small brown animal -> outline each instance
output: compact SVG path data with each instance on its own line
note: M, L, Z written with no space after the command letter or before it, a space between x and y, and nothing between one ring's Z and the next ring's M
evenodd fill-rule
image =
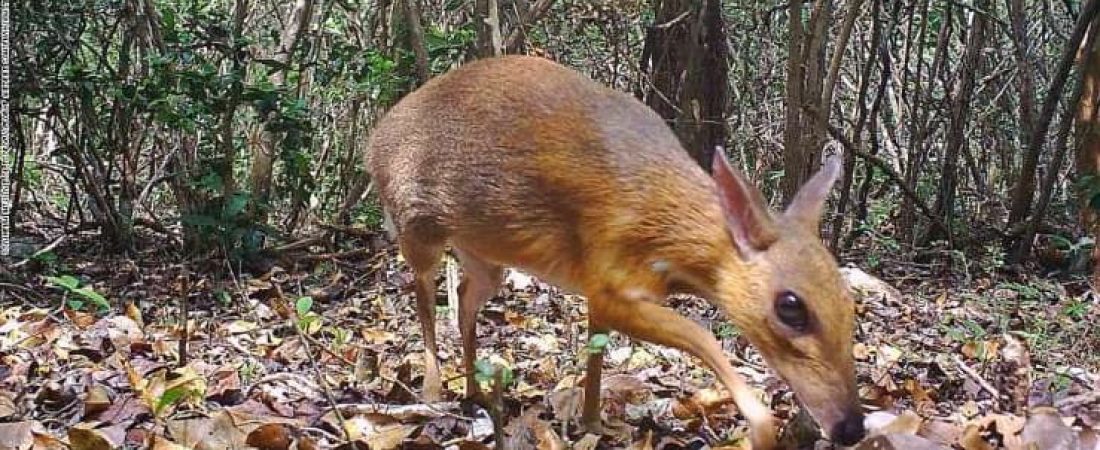
M716 152L713 178L694 162L662 119L643 103L549 60L521 55L477 60L431 80L396 104L374 129L365 158L400 250L415 274L415 289L426 350L424 398L438 401L442 388L437 360L434 316L436 267L448 244L462 264L459 321L466 372L472 373L476 354L475 327L478 311L501 285L503 267L514 267L587 298L591 334L615 330L641 340L681 349L699 358L714 371L751 425L754 450L775 447L774 417L731 366L712 334L663 304L670 293L693 293L716 304L792 387L802 402L835 442L852 445L864 435L863 417L857 396L852 351L854 306L833 257L821 243L817 229L824 202L840 170L834 157L802 189L782 214L772 214L758 191ZM599 430L601 354L593 354L587 364L583 422ZM467 377L466 395L479 395L477 384Z

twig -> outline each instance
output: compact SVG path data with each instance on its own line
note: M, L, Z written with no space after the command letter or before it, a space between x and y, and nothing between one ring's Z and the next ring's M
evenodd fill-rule
M962 372L970 377L984 389L994 396L995 399L999 400L1000 396L998 390L991 385L979 374L963 362L958 355L953 355L954 360Z
M458 270L458 266L454 258L448 255L444 259L445 287L449 307L446 313L446 318L452 325L457 327L457 323L459 311L461 309L458 288L460 281Z
M846 150L872 164L878 167L897 185L904 196L910 199L922 214L936 225L946 229L943 219L932 211L924 202L915 191L910 188L899 174L887 162L876 156L861 150L843 134L844 133L832 124L826 123L826 131L843 146ZM820 117L816 109L807 106L802 108L812 116L816 118Z
M416 399L430 409L432 405L424 402L423 398L413 389L398 379L391 377L379 374L378 378L396 385L405 391ZM340 355L312 337L303 335L304 338L319 346L325 352L352 368L356 367L355 363ZM436 412L442 415L450 415L454 417L466 420L474 420L471 418L459 415L455 415L442 410L436 410ZM455 379L461 378L468 375L460 375L445 381L444 385Z
M62 235L56 239L51 243L45 247L37 251L27 258L10 266L12 268L17 268L24 265L28 263L32 260L46 253L51 251L55 248L64 240L66 236Z
M552 5L553 0L539 0L527 10L527 14L521 17L518 24L505 39L503 45L504 50L514 48L518 45L520 39L525 37L527 26L536 21L544 15L549 10Z
M187 344L190 339L189 318L190 296L190 287L188 273L186 268L181 268L180 285L179 308L182 331L182 337L179 341L178 347L179 357L178 367L186 367L188 360L188 355Z
M332 407L353 414L369 414L380 413L401 420L416 416L426 416L431 417L448 416L463 420L471 421L475 419L447 411L449 410L458 410L461 405L457 402L441 402L432 404L425 403L402 405L377 404L340 404Z
M676 17L664 23L651 26L650 28L657 29L666 29L672 26L681 21L687 17L692 13L692 9L688 9Z
M266 384L283 381L292 381L309 389L308 392L301 389L295 389L300 393L306 396L314 395L316 391L322 390L317 384L306 378L301 374L289 372L274 373L264 377L252 384L247 393L249 395L261 386Z
M423 398L413 389L398 379L379 374L378 378L396 385L405 391L427 408L431 409L440 415L449 415L453 417L465 420L474 420L472 418L454 414L435 407L431 404L424 402ZM341 355L330 349L325 345L311 336L299 334L305 340L309 341L322 349L322 350L348 366L354 368L356 364ZM444 384L459 378L473 375L460 375L445 381ZM449 404L441 404L445 406Z
M497 366L494 376L492 390L493 396L492 405L490 412L493 422L495 445L496 450L505 450L505 437L503 419L504 421L503 386L503 370Z
M314 344L321 348L322 351L337 359L339 361L350 367L355 367L356 363L352 361L337 353L312 336L304 335L304 334L300 336L306 340L310 341L310 343Z
M378 233L367 228L359 227L345 226L323 223L318 223L317 225L322 228L333 232L337 232L361 238L373 238Z
M1065 398L1055 402L1055 407L1061 409L1070 408L1090 404L1096 402L1100 402L1100 391L1095 391L1094 391Z
M317 254L311 254L303 255L296 258L300 261L312 261L332 259L342 259L354 257L363 256L370 254L373 251L367 247L362 249L358 249L340 252Z
M5 288L19 290L29 295L32 295L40 299L44 299L43 295L32 289L21 285L9 283L0 282L0 288Z
M19 285L7 283L0 283L0 287L8 288L12 288L37 297L40 299L44 299L43 295L27 287ZM46 315L59 324L64 323L65 320L58 314L63 313L65 302L63 299L60 306L52 310L47 310ZM11 292L12 296L19 299L19 301L32 310L40 307L32 303L26 298Z
M323 243L326 239L326 235L317 235L315 236L307 237L272 249L273 252L282 253L297 250L304 249L317 244Z
M338 441L341 437L322 428L316 427L304 427L300 429L304 432L314 432L319 434L325 436L334 441Z
M333 412L340 424L342 433L347 443L352 441L348 425L343 415L339 409L335 409L336 404L335 399L324 378L310 348L308 339L304 338L304 334L295 323L290 323L294 330L301 339L302 344L305 348L305 354L314 372L320 387L328 402L334 407Z

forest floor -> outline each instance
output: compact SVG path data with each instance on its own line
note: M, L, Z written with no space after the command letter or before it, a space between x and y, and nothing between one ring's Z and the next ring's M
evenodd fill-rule
M155 249L131 258L106 255L89 239L60 246L51 258L40 258L0 276L0 449L107 448L206 449L257 447L267 449L353 448L464 449L494 448L493 415L459 398L464 388L457 328L441 306L438 332L448 402L427 405L419 398L423 344L406 269L392 249L308 255L254 276L227 276L227 262L177 264ZM1037 448L1100 449L1100 304L1081 280L995 275L975 269L942 273L933 266L881 263L884 284L855 266L844 269L858 302L857 370L868 421L889 443L874 448L1025 448L1025 440L1046 439ZM507 449L661 449L746 448L746 424L702 364L678 351L610 334L603 373L603 410L610 432L598 437L577 428L587 338L584 301L516 272L478 318L479 357L505 368L511 382L500 389ZM799 448L833 448L792 419L798 409L790 391L715 308L695 298L675 298L671 305L713 331L729 354L746 362L739 369L787 426L785 441ZM446 298L446 283L441 275L440 298ZM478 369L482 376L496 365L486 364Z

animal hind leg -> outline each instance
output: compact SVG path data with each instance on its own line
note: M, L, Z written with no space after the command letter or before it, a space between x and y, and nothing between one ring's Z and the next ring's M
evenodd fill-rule
M415 291L418 319L420 323L424 344L425 370L422 394L426 402L437 402L441 400L442 384L439 367L436 337L435 311L436 307L436 270L443 253L443 244L407 235L400 238L400 249L408 264L413 270L415 278Z
M463 274L459 287L459 325L463 349L463 359L466 376L466 396L471 399L480 396L480 391L474 375L477 346L476 326L478 314L483 306L498 290L503 280L503 268L455 247L454 251L462 266Z

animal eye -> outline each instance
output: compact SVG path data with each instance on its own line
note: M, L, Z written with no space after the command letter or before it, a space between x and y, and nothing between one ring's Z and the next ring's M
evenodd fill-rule
M779 294L775 301L775 308L776 314L782 323L798 331L803 331L808 326L809 318L805 303L800 297L790 291Z

